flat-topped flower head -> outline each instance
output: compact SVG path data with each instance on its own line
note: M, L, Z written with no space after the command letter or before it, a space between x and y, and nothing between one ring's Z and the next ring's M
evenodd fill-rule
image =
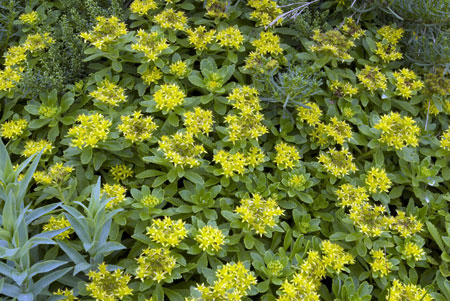
M388 293L386 301L431 301L435 299L428 293L426 289L420 287L420 286L412 284L405 284L401 283L398 279L394 279L392 284L388 291Z
M378 273L383 277L387 276L390 273L393 266L391 262L386 258L386 256L382 250L371 250L370 254L372 255L373 259L372 263L370 263L373 272Z
M97 147L98 142L104 141L106 140L111 127L112 123L101 114L97 113L89 115L82 114L78 116L76 120L79 124L73 126L69 129L68 134L72 139L71 145L78 148L82 149L88 147Z
M163 77L163 73L161 71L158 67L155 66L151 69L149 69L143 72L141 75L142 80L148 85L150 85L153 83L157 84L159 80Z
M281 142L276 145L275 146L276 155L274 161L277 165L280 168L294 168L295 166L298 162L300 158L298 151L294 145L290 145L284 142Z
M138 264L136 271L136 277L143 281L150 279L154 281L160 282L166 279L170 276L176 264L176 260L174 256L172 256L170 250L166 248L148 248L143 250L139 257L136 259Z
M349 217L358 228L360 228L360 231L370 237L377 237L381 235L385 231L389 230L389 221L384 214L386 210L383 206L374 206L364 200L361 204L355 204L351 205Z
M45 49L49 47L49 45L54 43L55 41L51 36L50 38L50 34L51 33L48 32L44 33L40 33L32 34L28 35L26 40L23 45L26 49L32 53L34 53Z
M180 219L174 221L169 217L165 215L164 219L153 219L151 226L147 228L147 234L153 241L158 243L165 247L174 247L178 246L183 239L187 236L187 230L185 227L185 223Z
M123 35L127 34L126 24L120 21L116 16L112 16L108 18L101 16L96 17L97 23L94 27L92 31L88 32L83 32L79 35L87 42L89 42L97 48L101 50L105 50L113 43L119 38Z
M344 270L345 265L352 264L355 262L354 257L350 254L344 251L344 249L340 246L338 244L332 243L328 240L324 240L321 245L321 249L323 254L322 257L322 261L325 266L333 270L334 272L339 273Z
M331 137L335 143L342 145L352 137L352 133L350 125L347 122L338 120L337 117L333 117L330 119L330 123L326 124L324 128L324 132L325 132L327 136Z
M411 260L418 261L424 258L425 254L424 250L416 244L412 242L406 242L402 250L402 255L405 256L406 259Z
M155 1L153 0L135 0L131 3L130 8L130 9L132 12L142 16L148 14L149 11L157 8L157 5Z
M124 180L128 178L133 176L134 172L133 172L132 168L124 164L119 164L112 167L111 166L110 172L116 182L117 181Z
M215 227L207 225L198 230L198 234L195 236L195 240L198 242L199 246L203 251L207 251L212 253L216 253L222 249L222 247L225 243L225 236L221 230Z
M280 54L284 51L283 50L280 46L280 40L279 36L269 31L262 31L260 34L260 38L253 41L252 42L251 44L255 47L257 52L263 55L267 54L276 55Z
M306 122L309 126L314 126L320 123L320 119L322 115L322 111L319 106L315 103L310 102L305 104L308 108L301 106L297 107L297 113L298 111L297 118L301 120L299 121Z
M253 194L253 198L241 199L241 206L237 207L235 210L240 216L244 223L248 224L249 228L253 230L261 236L266 233L268 229L272 228L276 225L278 217L283 214L284 210L280 208L275 200L269 197L269 198L264 199L258 194Z
M441 137L440 141L440 145L443 149L450 150L450 129L447 129L443 134Z
M169 111L173 110L177 106L183 104L186 94L182 91L178 85L174 84L162 84L159 90L154 93L153 97L156 104L156 108L160 110L165 110Z
M10 91L15 88L22 78L22 72L24 71L24 67L14 68L10 66L5 66L4 70L0 70L0 91Z
M124 134L124 137L134 143L142 142L148 140L153 137L153 133L157 128L156 124L151 116L144 117L140 111L136 111L129 115L121 116L121 121L122 123L118 125L118 129Z
M416 123L412 118L407 116L403 117L398 113L394 112L390 112L389 114L383 115L378 123L373 127L381 131L381 137L378 139L382 142L399 150L406 146L411 146L416 147L419 143L420 128L416 124Z
M0 131L0 136L4 138L11 139L16 139L20 137L28 127L28 121L25 119L19 119L17 120L12 120L4 122L1 126Z
M32 11L32 12L20 15L19 19L25 24L31 25L35 24L39 20L39 16L37 12L36 11Z
M112 198L112 200L111 200L107 203L106 208L109 209L117 207L125 200L127 189L123 186L119 184L114 184L112 185L108 184L104 184L102 191L102 193L105 193L108 198Z
M227 28L222 30L218 32L216 38L220 46L224 47L231 48L239 49L241 45L242 45L244 41L244 37L239 29L235 27L229 27Z
M42 154L50 154L53 148L54 148L52 144L52 143L45 139L42 139L37 141L33 140L29 140L25 142L24 150L22 152L22 156L29 157L36 153L39 153L42 149L46 148L45 149Z
M27 53L28 49L23 45L19 45L17 46L13 46L8 48L8 50L4 56L5 60L4 65L7 66L21 65L22 64L26 61L27 57Z
M357 170L356 166L353 162L353 156L347 147L339 151L334 148L330 148L327 154L321 153L319 157L319 162L323 165L327 172L338 178L342 178L349 173L353 173Z
M126 101L125 89L121 87L112 82L106 79L99 83L96 90L92 91L89 95L94 98L102 102L103 103L108 104L113 106L117 106L121 103Z
M143 53L147 61L154 61L160 56L163 51L169 47L167 40L163 35L155 31L149 33L141 29L139 29L136 35L138 39L137 43L132 44L131 47L132 49Z
M193 133L189 132L178 132L173 135L169 137L165 135L161 137L159 143L159 147L164 153L166 158L176 166L187 167L185 166L193 167L201 165L201 154L206 153L206 151L203 146L204 145L195 144Z
M214 124L213 117L213 112L209 110L205 110L199 107L195 107L194 111L190 111L183 114L185 118L184 123L187 131L195 135L202 133L208 135L212 130L213 122Z
M313 52L319 52L327 54L335 57L342 60L350 60L354 58L347 52L355 45L353 39L348 38L344 35L338 30L329 30L323 33L316 29L312 38L314 40L315 44L309 47L309 50Z
M128 287L128 284L131 279L130 275L125 273L121 270L117 269L113 272L107 270L107 266L103 261L98 267L98 271L96 272L91 270L88 274L89 280L92 282L86 284L86 288L90 295L97 300L113 301L118 299L122 300L125 296L132 295L132 289Z
M375 66L376 67L373 66L365 65L364 69L358 72L357 77L362 84L372 93L377 89L380 89L384 91L387 87L387 77L381 72L380 71L379 67Z
M47 223L43 226L43 232L58 230L63 229L67 227L69 227L69 229L68 229L53 238L61 240L68 239L70 236L74 231L69 221L63 216L57 217L51 216Z
M365 188L363 187L359 187L351 185L353 184L345 183L347 184L342 184L336 192L337 197L340 202L339 205L343 207L349 207L361 205L364 202L368 201L368 195Z
M271 24L271 23L275 21L275 25L280 25L284 19L279 18L276 22L275 19L284 12L279 6L278 8L276 1L270 0L248 0L247 3L250 7L254 8L250 15L251 19L257 20L256 26L267 26Z
M396 45L401 38L402 38L404 31L402 28L393 28L392 26L386 25L388 26L384 26L377 30L377 34L378 34L384 39L388 42L393 45Z
M229 6L229 4L227 0L206 0L205 5L206 12L205 16L207 17L218 18L226 18L228 17L227 10Z
M205 26L201 25L193 29L187 29L186 32L188 35L188 40L190 44L194 46L196 50L202 51L206 49L208 45L208 44L212 43L215 39L215 33L216 33L215 29L212 29L208 31Z
M232 177L236 174L242 175L244 174L247 163L246 157L243 153L239 152L231 153L223 150L219 150L214 156L214 162L219 163L224 171L221 173L227 177Z
M396 81L396 93L401 96L408 99L417 94L417 92L423 88L424 84L413 71L406 68L404 68L399 71L394 71L394 77Z
M390 188L392 183L390 179L388 178L386 173L384 169L382 168L378 168L372 167L370 171L367 174L365 182L367 187L368 191L372 193L381 192L388 192L389 188Z
M182 60L175 62L170 65L170 72L178 78L182 78L187 76L188 74L188 67L186 61L180 61Z
M154 17L155 22L158 23L161 28L165 29L184 30L186 26L188 20L183 11L176 11L171 8L164 10L158 14Z
M405 237L409 237L423 230L423 223L417 220L417 218L411 214L407 217L405 212L397 210L397 215L394 219L393 217L391 224L390 222L390 228L399 232L400 236Z

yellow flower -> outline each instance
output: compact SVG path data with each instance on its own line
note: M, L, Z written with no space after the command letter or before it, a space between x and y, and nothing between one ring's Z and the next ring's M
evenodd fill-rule
M19 19L24 23L27 24L31 25L37 22L39 18L39 17L38 13L36 11L32 11L32 12L20 15Z
M160 282L170 276L170 275L176 264L176 259L171 254L169 250L165 248L147 248L142 251L141 255L137 258L138 266L136 270L136 277L143 281L148 278L154 281Z
M377 47L375 51L375 55L376 53L383 61L388 62L394 61L397 60L402 59L403 56L401 52L397 51L396 47L391 44L382 42L376 42Z
M276 1L270 0L248 0L247 3L249 6L255 9L250 15L252 19L256 19L258 21L256 26L267 26L279 16L283 13L282 8L278 7ZM280 18L276 21L276 25L280 25L284 19Z
M427 290L424 289L419 286L411 284L405 285L395 278L392 285L389 289L388 294L386 301L431 301L435 299L428 294Z
M297 118L311 126L314 126L320 123L320 119L322 115L322 111L319 106L315 103L306 103L305 105L309 107L310 108L306 108L301 106L297 107L297 109L298 113Z
M257 282L256 278L253 273L246 269L242 262L238 261L237 263L228 263L217 270L216 271L216 279L212 286L205 286L202 284L197 284L197 290L202 294L200 300L241 300L247 295L247 291L251 288L251 285L255 285Z
M163 74L160 69L155 66L151 70L149 69L142 73L141 77L146 84L149 85L153 83L157 83L163 76Z
M130 9L132 12L142 16L147 14L149 10L152 10L157 8L157 5L154 0L135 0L131 3L130 8Z
M15 46L9 47L7 53L4 55L5 59L4 65L7 66L12 66L21 64L26 61L27 57L26 53L28 49L23 45L18 45L20 46Z
M175 166L179 165L184 168L186 166L194 167L201 165L200 157L201 153L207 153L202 145L195 144L194 140L193 133L189 132L178 132L170 137L164 135L159 142L159 147L164 153L167 159L172 162Z
M268 53L272 55L276 55L280 54L284 51L283 50L280 46L280 40L279 36L271 32L266 32L262 31L260 34L260 38L256 40L255 40L251 43L255 48L256 46L256 52L261 54L264 55Z
M155 31L148 33L141 29L139 29L136 35L139 38L137 43L131 45L131 49L141 52L143 52L145 57L146 57L147 61L155 61L162 52L169 47L169 45L166 38L163 37L163 35ZM155 66L152 72L155 72Z
M239 49L241 45L242 45L244 41L244 37L239 29L235 27L229 27L220 31L219 31L216 38L220 46L225 47Z
M261 148L252 146L248 152L247 151L245 155L246 159L246 165L248 165L251 167L255 167L259 165L264 162L265 156L264 152Z
M4 122L1 126L1 131L0 136L9 139L16 139L20 137L28 127L28 121L25 119L20 119L16 120L13 120Z
M52 184L52 180L51 176L44 171L37 171L33 173L33 178L37 184L49 185Z
M70 227L70 228L59 234L55 236L55 239L64 240L64 239L68 239L70 236L74 231L71 227L71 226L70 222L63 216L56 218L53 216L51 216L47 223L43 226L43 232L45 232L63 229L67 227Z
M370 254L371 254L373 258L373 262L371 263L370 264L372 269L375 273L379 272L382 277L386 276L390 273L393 266L391 262L386 258L384 252L381 250L371 250Z
M184 119L185 117L184 124L187 131L195 135L201 132L206 135L207 135L212 131L212 127L214 122L213 119L213 115L212 111L208 110L204 110L199 107L195 107L193 112L191 111L184 113Z
M129 167L123 164L119 164L121 165L116 165L112 167L111 166L110 172L112 175L115 181L125 180L126 179L130 177L132 177L133 173L134 173L131 167Z
M104 103L114 106L118 106L119 103L126 101L126 97L124 92L124 88L117 85L107 79L105 79L98 85L96 90L91 92L89 95L94 98Z
M262 54L256 51L251 51L248 55L245 60L245 64L244 68L249 71L252 72L256 72L262 74L279 68L280 64L277 60L272 58L273 57L266 57Z
M72 140L71 145L78 148L82 149L88 147L97 147L98 142L106 140L109 132L109 129L112 123L102 115L98 113L91 114L93 115L88 115L82 114L78 116L76 121L81 124L70 127L68 134L69 136L74 137Z
M118 129L124 134L124 137L134 143L138 142L142 142L151 138L153 133L157 128L157 126L153 120L152 116L143 117L140 111L136 111L131 115L121 116L121 121L122 123L118 125Z
M163 84L158 91L155 92L153 96L154 100L156 103L156 108L163 110L168 110L168 111L172 110L177 106L183 104L184 100L186 96L184 92L180 88L177 84Z
M101 50L106 50L108 46L115 42L119 38L123 35L127 34L126 24L120 21L116 16L112 16L108 18L101 16L96 17L97 23L94 27L92 31L88 32L83 32L79 35L87 42L90 42L97 48Z
M390 26L384 26L377 30L377 34L378 34L389 43L393 45L396 45L403 35L404 31L402 28L400 28L396 29Z
M334 142L338 144L343 145L345 141L351 139L352 135L351 126L344 121L339 121L336 117L332 117L329 124L325 125L324 130L324 131L329 137L333 138Z
M279 216L283 214L284 210L280 208L275 200L271 198L264 199L258 194L253 194L253 198L243 199L241 201L241 205L234 210L240 215L244 223L248 224L249 227L261 236L267 232L267 228L272 228L276 225L276 221Z
M23 67L15 68L10 67L12 66L6 66L4 70L0 70L0 91L11 91L11 89L15 88L18 82L21 80L24 69Z
M306 179L304 175L302 174L292 174L288 179L287 185L291 188L295 189L296 190L304 190L304 184L306 184Z
M450 129L447 129L443 134L440 140L440 146L445 149L448 150L450 150Z
M38 141L30 140L26 141L23 152L22 151L22 156L29 157L36 153L40 152L45 146L45 149L42 154L50 154L53 148L52 143L44 139L42 139Z
M434 116L439 115L440 111L437 107L432 100L433 99L429 99L425 101L424 100L422 108L424 113ZM445 112L445 107L444 110Z
M59 289L55 292L52 293L55 295L62 296L66 297L63 300L71 301L78 300L78 298L74 296L73 290L68 290L70 289L66 288L63 290Z
M267 264L267 268L268 272L271 276L277 277L281 276L283 271L284 267L283 263L279 260L272 260Z
M416 244L411 242L406 242L403 249L402 250L402 255L406 257L407 259L417 261L421 260L425 254L424 250Z
M367 202L368 200L368 196L364 187L356 187L350 184L346 183L347 184L342 184L336 192L336 194L340 203L339 205L343 207L353 206L357 206L363 204L363 202Z
M353 173L357 170L356 166L352 161L354 156L349 152L348 148L343 148L340 152L334 148L330 148L327 154L321 153L319 157L319 162L323 165L326 170L337 178L341 178L349 173Z
M39 107L38 113L42 116L47 117L45 118L50 118L54 117L57 113L58 111L58 107L54 106L49 106L41 104Z
M371 237L376 237L381 235L389 226L389 220L385 215L384 217L385 209L383 206L374 206L365 201L360 204L352 204L351 207L349 216L353 223L360 228L361 232Z
M106 208L109 209L116 207L122 202L124 201L126 196L125 197L126 191L127 191L125 187L119 184L114 184L112 185L108 184L104 184L102 191L101 192L106 194L108 198L113 198L106 204Z
M187 18L184 13L185 12L180 11L176 12L171 7L170 9L166 9L154 17L155 22L159 24L161 28L166 29L171 29L184 30L187 24L188 19Z
M223 0L206 0L206 4L205 7L207 12L206 15L215 18L227 18L228 16L226 12L228 6L228 2Z
M161 200L157 197L153 195L145 195L145 196L141 198L140 203L144 206L148 208L152 208L160 204L161 202Z
M353 256L345 252L343 248L337 244L332 243L328 240L322 242L321 249L323 253L322 259L322 263L326 266L333 270L334 272L339 273L343 270L345 265L352 264L355 262Z
M387 144L388 146L392 146L396 149L401 149L406 146L411 146L415 147L418 146L419 139L420 129L419 127L415 125L415 121L411 118L406 116L402 118L399 113L391 112L390 114L382 116L380 120L374 127L376 129L381 130L381 134L380 141Z
M38 33L36 34L28 35L26 40L23 45L26 49L32 53L46 49L49 45L54 43L54 39L50 37L50 33L47 32L42 34Z
M89 291L91 296L97 300L108 301L121 300L128 295L132 295L132 290L128 286L129 281L131 280L131 276L118 269L113 272L107 271L107 266L103 261L98 267L98 272L90 271L88 274L89 279L91 282L85 286L88 292Z
M355 23L355 21L351 17L349 18L345 18L344 24L340 30L341 32L352 39L357 39L365 35L365 31L361 29L360 25Z
M197 27L196 26L195 30L190 29L190 28L185 31L188 35L188 39L190 44L194 45L195 49L199 50L201 51L206 49L208 44L209 44L214 40L216 31L213 29L207 31L205 26L201 25Z
M172 74L179 78L182 78L188 75L188 70L187 63L184 61L180 61L182 60L175 62L170 65L170 70L171 74Z
M390 225L390 228L399 232L401 237L409 237L421 231L423 227L423 223L419 221L417 221L415 216L411 215L407 217L405 212L401 211L397 211L397 215L392 221Z
M187 236L187 231L184 225L185 224L181 219L174 221L169 217L165 215L164 219L153 219L151 226L147 228L147 235L154 241L160 244L164 247L174 247L178 246L183 239Z
M351 60L352 56L347 51L355 45L353 39L347 37L337 30L329 30L322 34L318 29L316 29L312 38L315 42L314 46L310 46L309 50L313 52L323 52L327 54L331 55L342 60Z
M221 164L223 170L223 174L227 177L231 177L235 175L235 173L242 175L245 170L245 166L247 165L247 161L244 154L239 152L232 154L223 150L219 150L214 156L214 162Z
M52 183L57 185L68 179L68 177L73 170L73 168L69 166L64 166L62 162L58 162L58 163L53 164L49 169L48 175L49 174L52 180Z
M417 94L418 91L422 89L424 85L422 81L418 79L417 75L413 71L406 68L402 68L399 72L394 72L394 76L396 80L396 90L397 94L402 96L408 99Z
M380 192L388 192L389 188L390 188L392 183L390 179L388 178L386 173L384 169L372 167L370 171L367 174L365 182L369 192L373 193Z
M381 89L384 91L387 87L387 80L386 76L382 73L380 71L379 67L374 67L367 65L362 70L358 72L357 76L359 80L371 93L377 89Z
M304 273L298 272L295 273L290 281L287 279L282 283L280 288L281 294L277 301L296 301L300 300L305 301L318 301L320 300L318 292L317 293L318 288L314 278L313 280Z
M222 246L225 242L225 236L220 229L207 225L199 229L198 233L195 237L195 240L199 243L199 247L204 251L209 251L207 252L215 253L221 250Z
M349 96L347 97L352 97L358 93L358 88L353 86L351 83L347 82L335 81L331 81L330 90L332 91L335 96L339 98Z
M279 168L294 168L300 158L300 156L295 146L286 144L285 142L280 142L275 146L276 154L274 161L276 163Z

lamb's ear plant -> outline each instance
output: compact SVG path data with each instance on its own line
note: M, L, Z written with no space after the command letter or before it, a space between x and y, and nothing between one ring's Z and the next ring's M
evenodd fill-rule
M114 215L123 210L121 208L109 211L106 206L112 199L101 193L101 181L99 177L97 183L93 187L87 206L81 202L73 202L84 209L84 214L72 206L64 205L60 206L66 211L65 216L70 223L81 242L81 246L72 243L68 241L58 241L59 245L70 259L75 263L74 276L81 271L86 272L92 268L96 268L103 260L106 255L114 251L120 250L125 248L122 244L112 241L108 241L109 236L111 229L112 219ZM78 251L81 248L87 255L87 257Z
M66 228L58 230L40 233L30 237L30 224L37 219L58 207L61 203L54 203L33 210L31 204L25 205L25 200L31 179L40 159L42 151L25 160L15 171L4 144L0 141L0 198L3 206L0 218L0 262L0 273L2 277L0 293L12 298L20 300L35 300L40 295L45 295L49 286L68 272L72 268L59 268L67 262L59 260L42 260L35 262L31 255L32 249L41 245L48 245L55 244L52 238L68 229ZM31 163L21 179L19 175Z

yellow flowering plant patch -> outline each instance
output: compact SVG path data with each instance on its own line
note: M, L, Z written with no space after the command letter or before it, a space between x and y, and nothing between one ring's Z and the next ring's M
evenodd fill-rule
M449 265L450 101L449 74L445 68L422 68L407 64L404 39L406 31L396 24L375 24L362 12L347 17L349 1L313 1L296 3L291 0L147 0L119 1L77 0L80 18L68 9L66 22L78 26L54 28L53 21L71 1L31 1L11 25L19 33L5 40L0 70L0 136L3 143L0 148L0 298L91 300L388 300L450 300ZM75 76L48 71L57 49L71 49L81 44L80 72ZM305 7L313 4L323 14L330 8L330 22L316 23L321 17ZM295 30L303 26L307 34L299 38ZM43 86L35 93L30 84ZM57 77L59 84L47 84ZM298 15L287 13L297 9Z

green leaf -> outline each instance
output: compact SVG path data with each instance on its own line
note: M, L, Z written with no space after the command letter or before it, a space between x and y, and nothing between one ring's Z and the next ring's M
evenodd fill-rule
M203 185L204 185L204 181L202 177L197 173L196 173L189 171L187 172L185 172L184 177L191 181L192 182L196 184Z
M80 157L82 165L83 164L88 164L91 160L93 155L93 151L92 147L88 147L83 149Z
M427 221L426 223L427 227L428 230L431 235L436 243L438 245L442 252L446 252L444 244L441 238L441 236L438 230L437 229L431 222Z

